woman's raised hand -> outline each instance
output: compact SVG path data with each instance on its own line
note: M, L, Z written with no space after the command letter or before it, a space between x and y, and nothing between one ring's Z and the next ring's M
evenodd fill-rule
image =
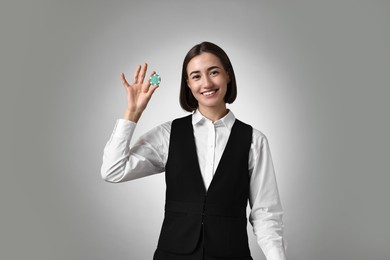
M125 77L124 73L121 74L122 83L127 93L127 107L123 118L134 122L138 122L138 121L146 107L152 95L159 85L155 85L151 86L149 80L144 81L147 70L147 66L146 62L143 66L139 65L136 70L133 80L132 84L129 84ZM152 72L151 75L152 75L156 72Z

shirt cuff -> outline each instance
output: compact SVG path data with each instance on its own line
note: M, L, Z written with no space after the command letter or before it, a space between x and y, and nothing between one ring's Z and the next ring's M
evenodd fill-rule
M285 251L283 248L275 247L273 247L269 249L266 255L266 259L269 260L286 260Z
M137 124L134 122L124 119L118 119L116 122L114 129L111 136L111 140L113 138L120 138L130 140L133 134Z

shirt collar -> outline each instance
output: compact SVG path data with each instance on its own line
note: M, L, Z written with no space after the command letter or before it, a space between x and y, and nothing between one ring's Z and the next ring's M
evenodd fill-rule
M229 110L229 112L222 118L218 120L213 123L216 127L220 126L224 126L228 128L230 131L233 126L236 118L231 110ZM200 124L206 121L212 122L207 118L205 117L199 112L198 108L197 110L195 110L192 116L192 124L195 125Z

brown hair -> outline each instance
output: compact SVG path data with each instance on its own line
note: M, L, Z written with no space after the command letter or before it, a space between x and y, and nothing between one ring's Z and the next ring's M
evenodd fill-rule
M193 95L187 83L187 66L191 59L199 55L204 52L210 53L218 57L227 73L229 74L230 80L227 86L227 90L226 94L224 98L225 102L230 104L234 102L236 98L237 94L237 89L235 76L233 68L229 58L223 49L216 45L212 43L208 42L203 42L192 47L185 57L183 62L180 92L180 104L183 109L189 112L193 112L194 110L198 108L198 102Z

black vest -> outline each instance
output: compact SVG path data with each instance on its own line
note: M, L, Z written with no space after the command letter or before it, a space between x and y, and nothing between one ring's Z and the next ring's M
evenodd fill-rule
M246 210L249 192L248 158L252 137L252 127L236 119L233 126L226 146L214 176L207 192L200 171L193 132L192 115L172 121L168 159L165 167L166 185L166 195L165 216L158 244L158 249L176 254L191 254L196 248L200 239L206 255L221 257L240 257L251 256L248 244Z

